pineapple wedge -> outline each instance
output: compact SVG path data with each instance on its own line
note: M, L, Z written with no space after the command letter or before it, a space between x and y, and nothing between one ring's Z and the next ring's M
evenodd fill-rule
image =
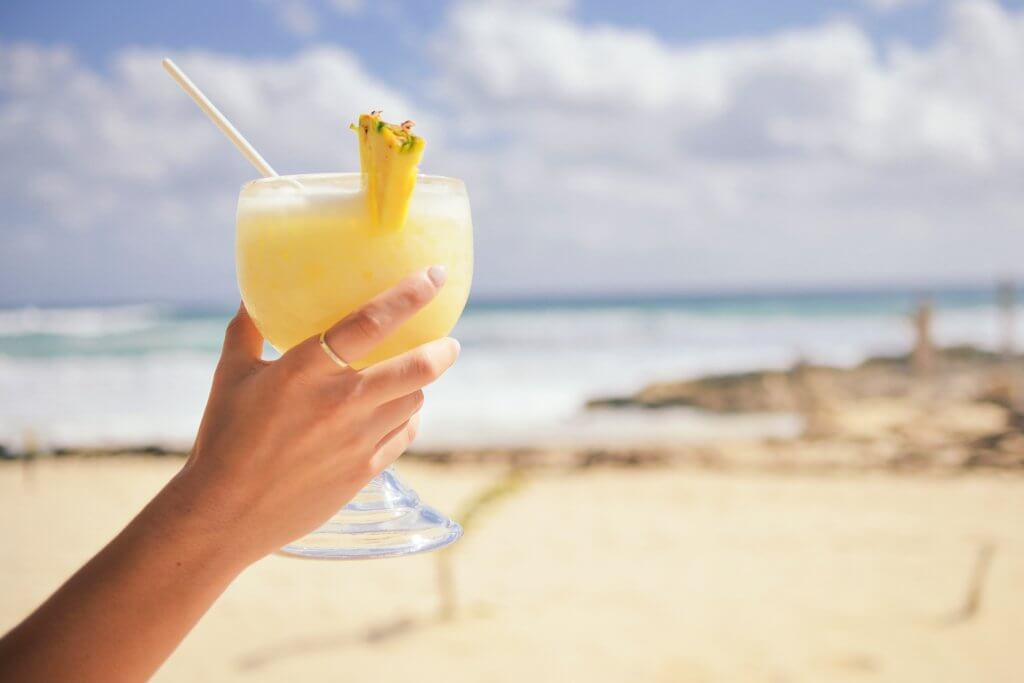
M407 121L400 125L387 123L380 118L380 112L360 115L358 125L351 126L359 135L361 173L364 178L369 214L378 227L385 230L400 230L405 223L409 202L415 185L418 165L422 157L425 144L423 138L411 134L413 122Z

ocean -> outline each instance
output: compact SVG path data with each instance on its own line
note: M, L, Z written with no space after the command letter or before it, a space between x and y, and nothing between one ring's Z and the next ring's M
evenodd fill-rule
M871 355L907 352L912 339L909 315L917 298L914 292L893 290L726 294L646 298L543 299L472 302L453 334L463 343L462 358L448 374L428 390L419 445L426 447L612 445L792 434L801 428L797 417L786 415L718 417L684 409L668 411L584 411L587 398L633 392L649 382L752 369L786 367L799 360L851 366ZM51 448L157 446L188 449L197 427L231 306L112 305L47 308L23 307L0 309L0 446L10 452ZM999 349L1002 333L992 290L960 289L930 292L935 311L935 338L941 345L966 344ZM1017 339L1024 339L1024 310L1017 309Z

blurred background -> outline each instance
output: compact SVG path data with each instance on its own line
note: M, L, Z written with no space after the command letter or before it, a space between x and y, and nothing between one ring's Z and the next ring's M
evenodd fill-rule
M393 120L413 119L429 143L422 170L465 179L475 215L476 272L470 304L455 333L465 348L458 366L429 392L421 437L403 470L427 498L466 522L467 536L447 552L398 561L328 566L269 557L235 585L157 678L164 680L279 680L296 675L416 675L424 680L634 680L638 681L1023 680L1024 668L1011 640L1024 624L1024 411L1020 386L1024 337L1024 2L912 0L722 2L256 0L218 3L12 2L0 6L0 389L0 528L9 551L0 567L0 626L12 625L123 524L180 465L198 424L226 321L237 304L232 233L238 189L254 172L161 70L160 58L173 56L280 173L356 170L359 158L348 123L370 108Z

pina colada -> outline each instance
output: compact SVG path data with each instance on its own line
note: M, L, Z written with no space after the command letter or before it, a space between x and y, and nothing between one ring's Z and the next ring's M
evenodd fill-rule
M408 275L438 264L447 268L447 281L438 296L363 358L344 358L357 370L448 334L464 309L472 275L472 231L469 202L461 180L417 175L417 168L425 142L411 133L411 122L399 125L384 123L376 112L362 116L354 128L359 135L361 173L304 175L266 178L244 185L238 203L236 252L238 281L245 307L266 339L281 352L320 333ZM422 502L389 468L379 475L319 530L282 548L284 553L313 558L347 559L403 555L438 548L455 541L462 533L459 525Z
M449 277L439 296L366 357L347 360L359 368L448 334L461 314L468 295L472 273L472 229L469 203L462 181L421 175L416 182L401 229L381 224L372 217L364 179L358 174L324 174L264 179L251 182L242 189L237 213L237 277L245 306L266 339L281 352L322 331L410 273L435 265L446 265Z

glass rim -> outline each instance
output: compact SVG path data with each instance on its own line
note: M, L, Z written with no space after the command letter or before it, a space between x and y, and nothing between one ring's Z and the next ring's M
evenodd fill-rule
M292 174L258 178L247 181L241 187L242 193L249 189L267 188L283 184L287 187L295 188L294 182L300 184L305 181L345 180L361 178L363 174L357 171L350 172L323 172ZM434 185L445 185L465 191L465 183L461 179L447 176L428 174L416 174L417 184Z

